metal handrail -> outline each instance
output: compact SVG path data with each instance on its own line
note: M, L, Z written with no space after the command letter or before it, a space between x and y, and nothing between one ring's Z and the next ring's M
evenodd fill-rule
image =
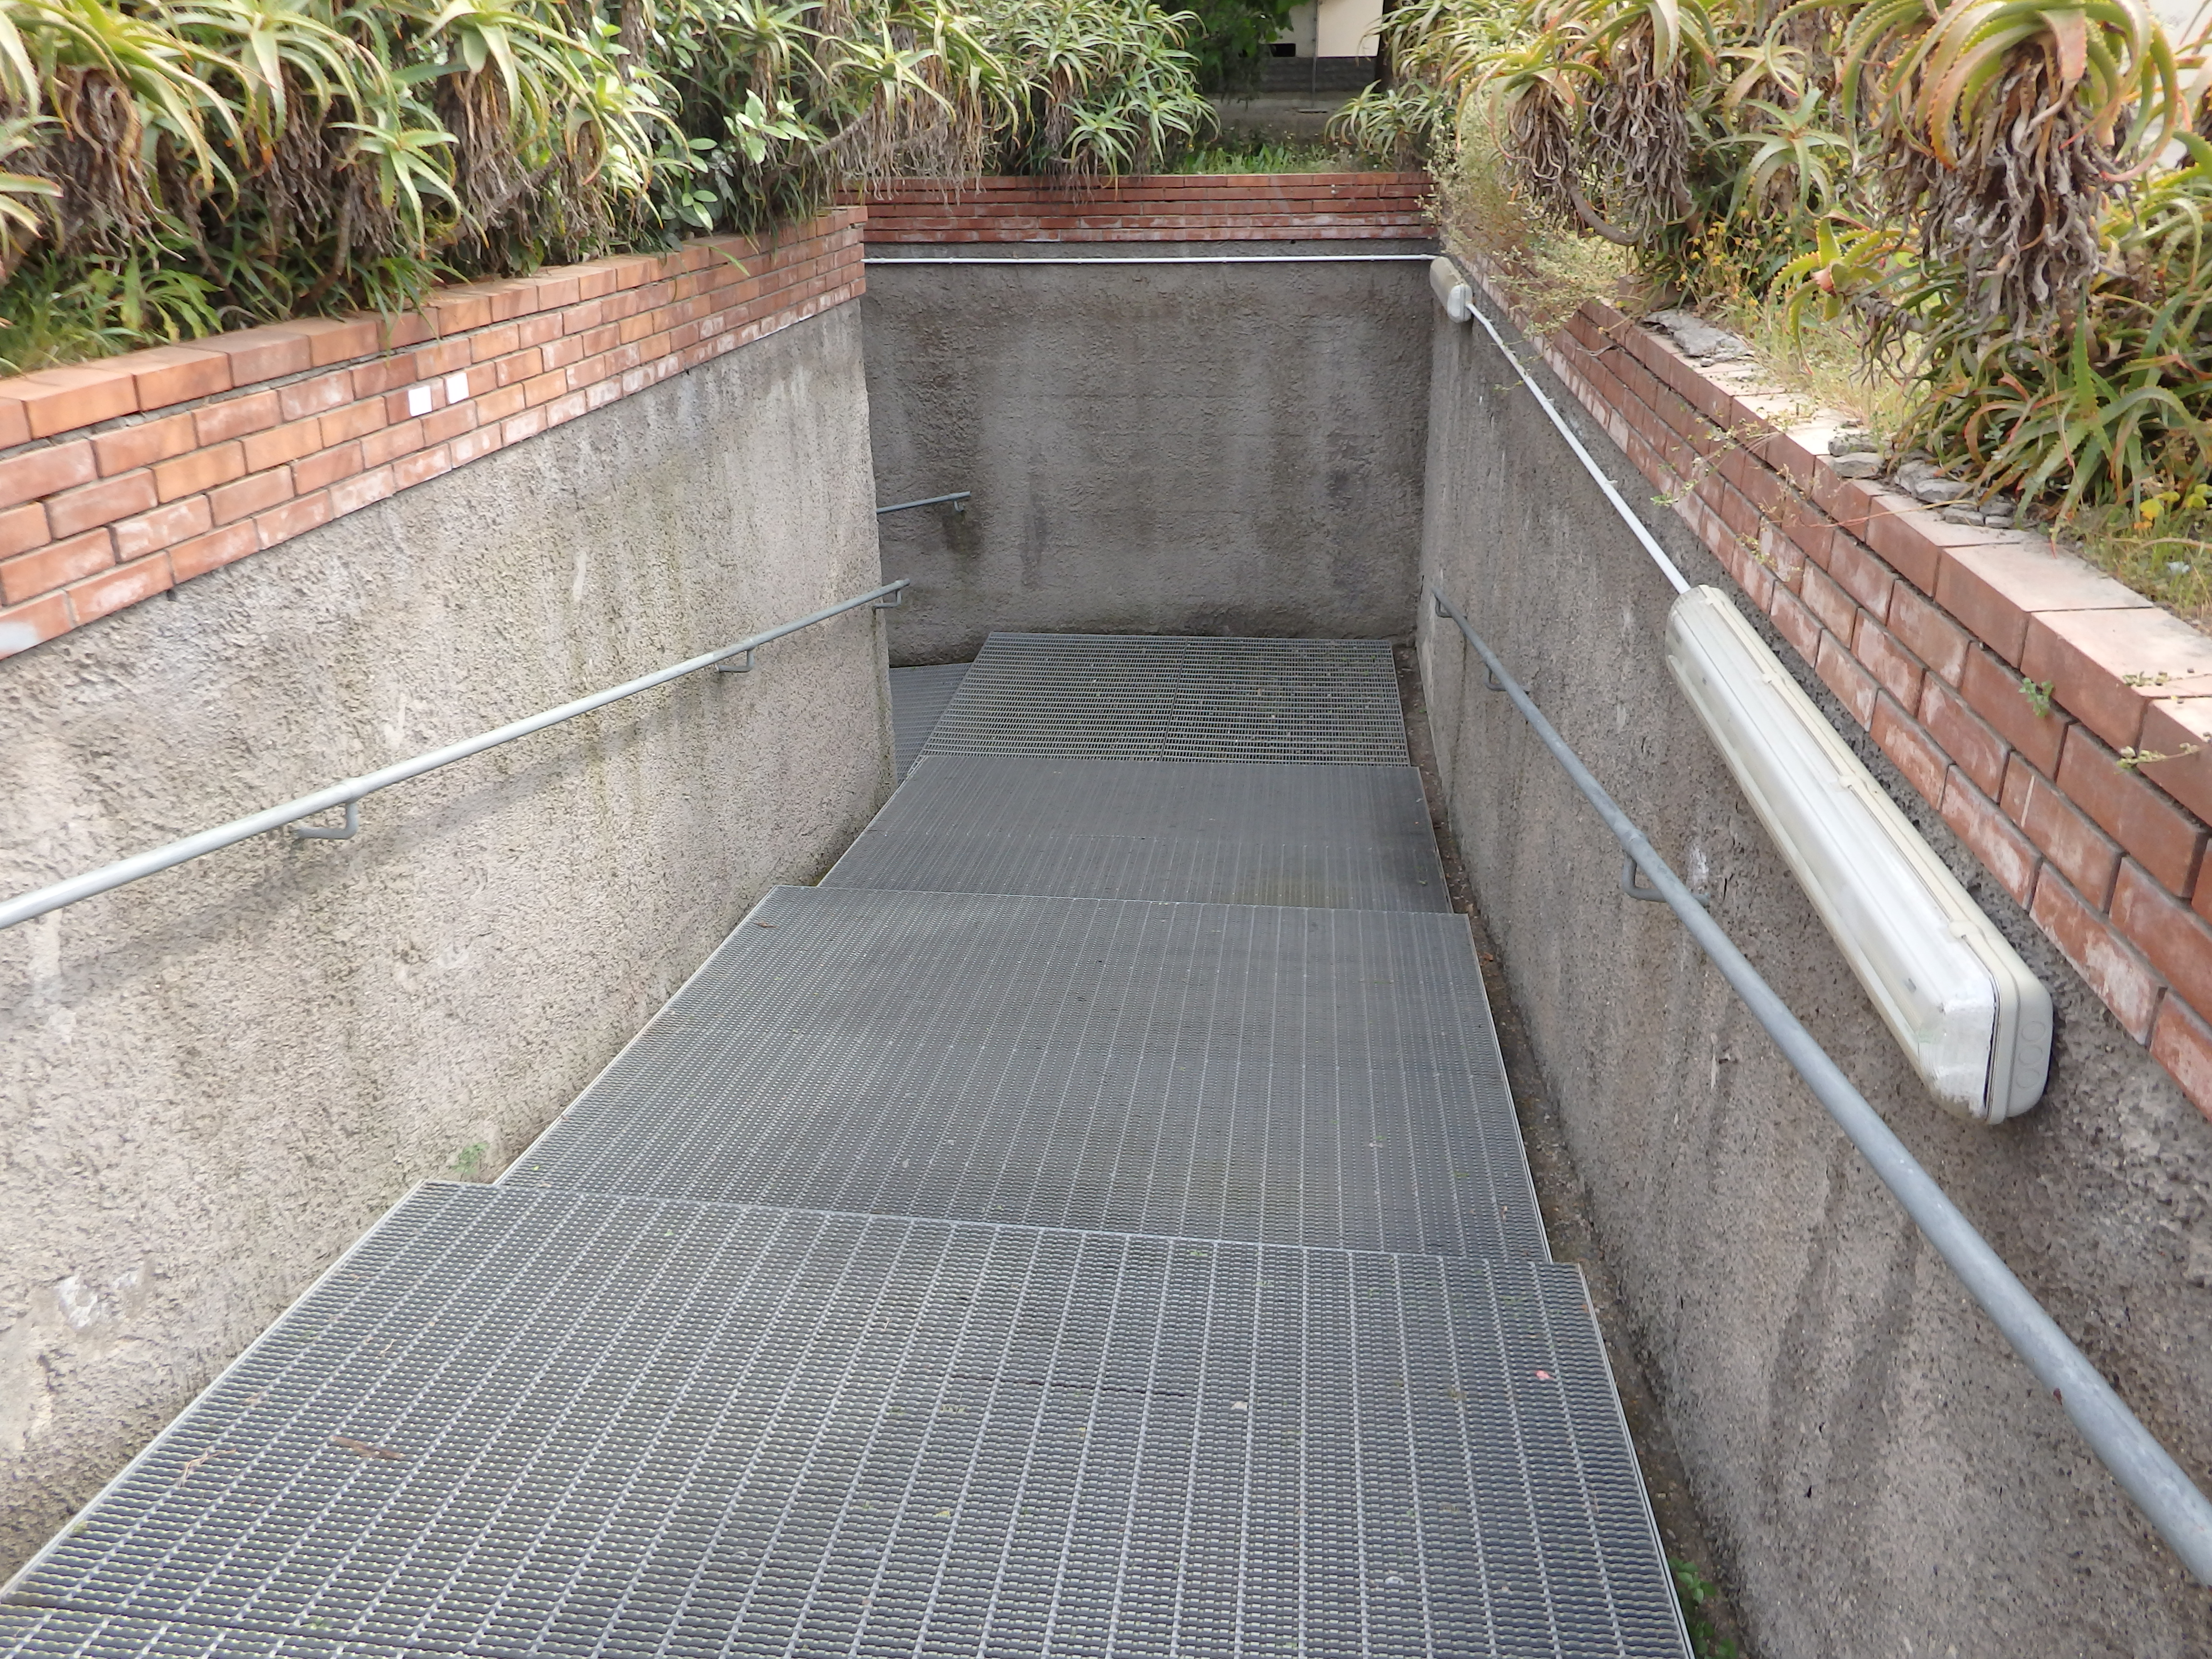
M2096 1455L2198 1581L2212 1585L2212 1505L1899 1139L1602 787L1440 589L1429 585L1437 615L1451 618L1502 689L1655 889L1696 940L1838 1124L2033 1371L2059 1401Z
M950 502L955 504L955 512L965 514L967 502L971 497L973 492L963 490L879 507L874 509L878 516L909 509Z
M768 643L860 607L894 608L912 579L901 579L727 646L439 749L322 789L0 903L0 931L252 837L335 808L345 808L345 822L341 828L295 827L295 834L307 839L348 839L358 826L358 803L368 795L736 657L745 657Z

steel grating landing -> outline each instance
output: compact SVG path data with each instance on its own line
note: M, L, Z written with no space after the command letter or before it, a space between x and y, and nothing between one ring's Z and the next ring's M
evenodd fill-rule
M502 1176L503 1182L658 1196L1507 1258L1548 1255L1503 1066L1462 916L819 888L775 890L553 1127Z
M15 1585L17 1601L325 1641L483 1656L1683 1656L1671 1589L1578 1272L1571 1268L446 1186L419 1188L170 1427ZM210 1653L189 1643L136 1652Z
M1012 634L992 634L924 746L929 754L1046 754L1146 761L1221 761L1402 765L1408 763L1392 648L1387 641Z
M342 1642L315 1635L240 1630L227 1626L18 1606L0 1606L0 1653L27 1659L411 1659L414 1650L386 1644Z
M897 776L903 780L968 670L967 663L908 668L892 668L889 672L893 711L895 758Z
M1133 762L986 755L928 756L822 882L824 886L1127 898L1368 909L1447 911L1450 908L1419 775L1411 767Z

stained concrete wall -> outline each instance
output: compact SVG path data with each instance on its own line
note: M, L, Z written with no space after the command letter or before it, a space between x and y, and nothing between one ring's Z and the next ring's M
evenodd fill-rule
M2212 1652L2212 1601L2178 1565L1663 907L1629 901L1618 889L1619 848L1446 621L1424 615L1419 644L1454 831L1564 1125L1623 1308L1760 1656L2177 1656ZM1782 658L2053 993L2059 1022L2050 1092L2034 1112L1991 1131L1946 1116L1928 1100L1664 669L1662 635L1672 592L1483 336L1435 314L1424 562L1586 762L1899 1134L2183 1464L2212 1486L2212 1129L1786 648ZM1693 583L1729 580L1668 514L1652 510L1650 526ZM1631 502L1650 490L1577 411L1577 425Z
M0 1445L9 1469L0 1565L20 1561L394 1198L422 1178L495 1175L638 1029L769 884L812 878L867 819L891 781L882 616L866 608L769 647L750 675L702 674L369 799L355 841L307 843L268 836L0 935L0 1206L7 1237L0 1313ZM0 891L16 892L567 700L865 591L878 580L858 310L849 304L0 665Z
M885 504L966 489L975 493L967 514L928 507L884 519L885 574L915 578L921 602L892 627L895 663L967 660L992 629L1391 638L1411 628L1419 541L1428 367L1428 294L1423 264L1410 262L1260 264L871 265L864 308L878 499ZM977 248L878 247L877 253L911 258L951 253L996 259L1369 253L1404 250L1398 243L1239 243L1005 244Z

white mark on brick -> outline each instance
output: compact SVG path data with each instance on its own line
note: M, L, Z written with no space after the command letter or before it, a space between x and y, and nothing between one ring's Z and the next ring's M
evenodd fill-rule
M470 396L468 379L465 373L456 372L447 376L444 384L447 398L449 404L464 401Z
M407 395L407 407L410 416L422 416L430 412L433 406L433 393L428 386L417 386L409 389Z
M41 642L39 632L32 624L21 622L0 623L0 657L26 650Z

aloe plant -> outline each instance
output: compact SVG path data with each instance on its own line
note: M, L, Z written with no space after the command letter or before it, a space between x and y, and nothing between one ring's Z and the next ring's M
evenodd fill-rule
M1853 14L1843 41L1839 94L1848 112L1863 98L1883 140L1895 211L1917 222L1923 255L1956 261L1964 273L1960 298L1982 325L1999 324L2021 334L2074 311L2098 264L2098 220L2118 181L2154 163L2184 119L2177 54L2145 0L1960 0L1936 10L1927 0L1875 0Z
M903 173L956 177L992 167L1104 173L1153 165L1211 120L1182 40L1191 19L1133 0L0 0L0 276L1 366L21 368L310 309L408 306L441 276L504 273L623 247L664 246L687 229L750 228L817 210L843 185Z

